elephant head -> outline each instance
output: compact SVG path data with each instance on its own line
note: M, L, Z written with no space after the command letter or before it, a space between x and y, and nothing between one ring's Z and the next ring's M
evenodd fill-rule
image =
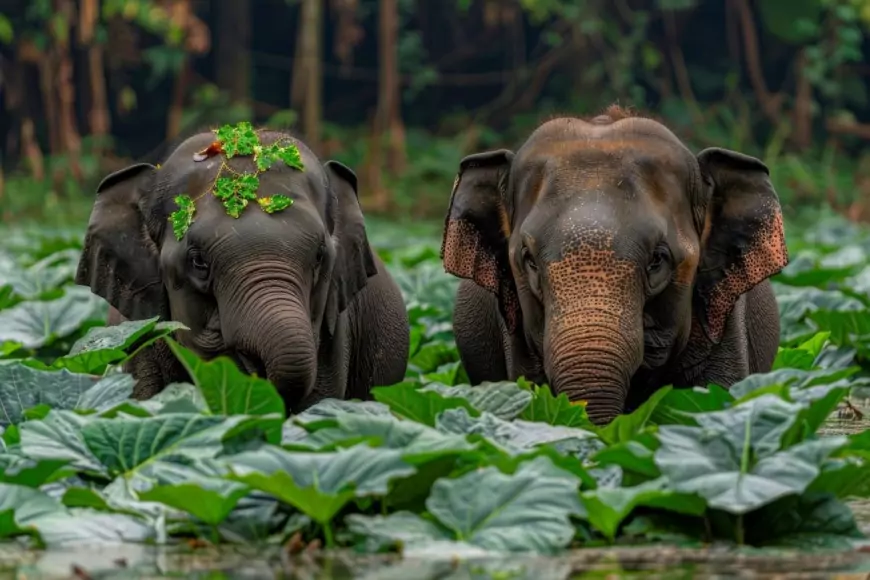
M720 343L729 314L739 297L788 264L780 205L766 166L757 158L720 148L708 148L694 156L667 127L651 119L631 116L616 107L606 113L589 121L558 117L539 126L516 153L503 149L469 155L462 160L452 193L442 243L442 258L447 272L473 281L494 294L507 329L543 364L541 371L555 391L566 393L571 400L586 400L589 418L603 424L624 410L630 384L639 371L650 373L676 365L689 348Z
M254 172L252 157L205 154L216 140L214 134L205 131L188 138L175 148L161 166L139 163L106 176L99 185L75 281L105 299L127 319L142 319L157 316L178 321L190 328L177 334L179 341L205 359L228 354L244 370L270 379L291 408L312 391L316 380L318 346L334 334L339 315L377 271L357 197L357 179L352 170L334 160L322 163L304 144L284 133L259 131L262 146L288 141L298 148L304 168L301 172L278 161L258 176L257 198L279 194L289 197L293 204L279 213L265 213L254 199L237 219L228 214L220 199L210 193L220 172ZM195 201L194 221L179 240L168 218L177 208L175 197L184 194Z

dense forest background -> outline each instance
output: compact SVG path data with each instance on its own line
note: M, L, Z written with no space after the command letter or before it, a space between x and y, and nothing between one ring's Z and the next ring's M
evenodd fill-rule
M854 220L870 220L870 67L867 63L870 0L0 0L0 210L4 221L55 211L60 203L79 200L88 212L95 185L103 175L135 159L153 159L169 144L199 128L244 120L292 128L324 158L336 158L352 166L361 178L364 207L372 214L441 217L459 160L464 154L490 147L516 147L536 124L556 114L593 115L614 102L665 121L692 147L719 145L761 157L769 165L787 211L827 204Z

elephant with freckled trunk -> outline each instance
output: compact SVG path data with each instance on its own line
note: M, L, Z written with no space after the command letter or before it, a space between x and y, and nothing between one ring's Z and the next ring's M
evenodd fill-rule
M445 223L442 257L446 271L461 278L454 314L454 329L461 359L473 384L526 377L574 400L586 400L589 419L601 425L636 407L661 386L684 387L714 383L727 387L752 373L769 371L777 352L780 326L777 306L769 279L788 263L780 204L766 167L759 159L720 148L708 148L695 155L667 128L658 122L613 107L594 119L556 118L539 126L517 152L498 150L469 155L461 161Z
M229 217L217 196L207 194L224 162L234 172L253 172L252 157L197 156L214 142L215 135L207 131L192 136L176 147L160 166L138 163L107 176L99 186L75 280L111 303L109 324L158 316L183 323L190 329L176 332L176 340L207 360L222 354L231 357L241 369L269 379L280 392L289 411L299 412L324 397L368 399L371 386L393 384L404 378L409 348L408 320L400 289L370 247L357 195L357 179L352 170L334 160L322 163L305 145L286 133L259 131L259 137L264 146L282 139L298 146L305 169L300 171L278 162L259 176L258 197L282 193L293 200L291 207L269 215L252 202L238 218ZM127 368L138 379L133 396L142 399L155 395L169 383L190 378L163 342L136 355ZM174 198L182 193L196 199L195 220L179 242L168 218L177 208Z

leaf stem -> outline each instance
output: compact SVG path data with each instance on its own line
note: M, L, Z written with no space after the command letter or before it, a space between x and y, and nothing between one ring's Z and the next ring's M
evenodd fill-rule
M736 527L735 532L737 545L742 547L745 543L744 524L743 515L741 514L736 517Z
M328 521L323 524L323 529L327 548L334 548L335 544L332 527L331 525L331 521Z

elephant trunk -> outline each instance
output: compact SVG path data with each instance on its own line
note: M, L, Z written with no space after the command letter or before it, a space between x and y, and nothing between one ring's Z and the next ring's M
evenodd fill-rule
M248 372L256 371L271 382L282 396L289 412L313 391L317 373L317 347L307 304L300 291L283 287L261 287L249 292L238 292L236 296L244 296L245 305L230 306L227 310L231 319L224 323L224 329L229 329L227 340L234 348L242 364Z
M643 355L643 327L638 323L636 329L627 329L618 317L602 321L601 311L587 312L574 313L571 323L557 325L545 337L545 366L554 392L566 394L571 401L585 400L588 417L596 424L606 424L623 411L631 378L641 363Z

